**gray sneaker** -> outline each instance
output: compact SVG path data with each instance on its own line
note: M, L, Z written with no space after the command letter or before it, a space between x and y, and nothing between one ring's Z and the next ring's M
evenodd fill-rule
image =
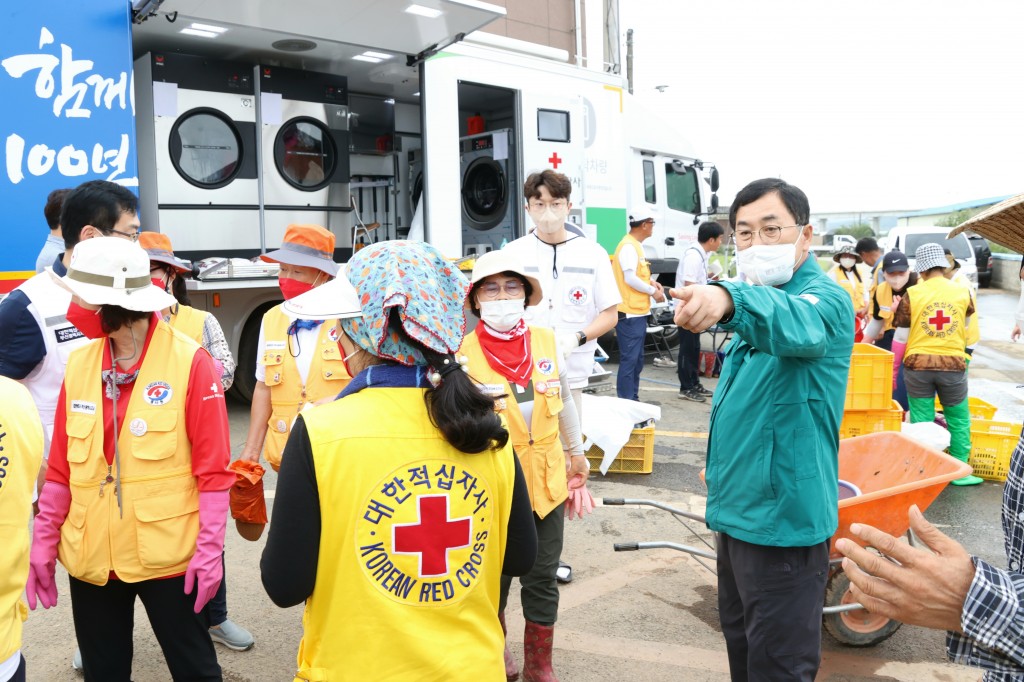
M254 639L250 632L228 619L219 625L209 628L209 633L213 641L221 644L235 651L246 651L253 647L254 643Z
M653 357L653 365L657 367L674 368L677 366L677 363L670 358L666 357L658 356Z
M708 389L702 385L698 385L695 390L696 390L702 395L709 397L713 396L714 392L712 390Z
M678 397L683 399L701 403L706 402L706 397L700 393L698 389L689 389L684 391L679 391Z

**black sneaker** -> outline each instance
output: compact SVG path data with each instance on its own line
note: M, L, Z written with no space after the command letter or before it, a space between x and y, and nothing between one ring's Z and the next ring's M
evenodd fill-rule
M679 392L678 397L683 399L701 403L706 402L706 397L696 389L690 389Z
M699 392L702 396L710 397L714 395L713 391L701 385L698 385L695 390Z

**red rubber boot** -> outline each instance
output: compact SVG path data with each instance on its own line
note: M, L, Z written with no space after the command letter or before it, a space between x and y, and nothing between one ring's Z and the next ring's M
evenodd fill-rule
M545 626L527 620L525 627L524 645L525 653L525 659L523 671L523 682L558 682L552 667L553 635L553 626Z
M506 678L507 682L514 682L519 679L520 673L514 657L508 647L507 640L507 629L505 619L505 615L502 610L499 614L499 621L506 639L504 647L504 661Z

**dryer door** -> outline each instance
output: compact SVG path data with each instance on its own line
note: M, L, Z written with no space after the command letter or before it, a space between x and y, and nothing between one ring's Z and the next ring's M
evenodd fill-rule
M216 109L201 107L189 111L178 118L171 129L169 139L169 148L171 163L181 178L196 187L204 189L218 189L227 185L240 175L243 168L243 147L242 138L236 123Z
M295 189L311 192L321 189L328 184L335 170L338 154L328 129L321 121L305 117L300 117L288 121L283 124L277 134L274 145L274 160L281 177Z
M474 230L485 231L495 227L505 218L509 199L508 180L503 163L495 160L492 155L486 152L475 152L463 155L462 200L464 225Z

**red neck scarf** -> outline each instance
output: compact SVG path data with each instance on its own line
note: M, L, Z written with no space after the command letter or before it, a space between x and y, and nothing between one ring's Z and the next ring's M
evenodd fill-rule
M533 364L529 329L524 320L520 320L516 327L505 333L494 330L481 321L476 328L477 337L484 355L490 367L510 382L523 387L527 385L532 374Z

